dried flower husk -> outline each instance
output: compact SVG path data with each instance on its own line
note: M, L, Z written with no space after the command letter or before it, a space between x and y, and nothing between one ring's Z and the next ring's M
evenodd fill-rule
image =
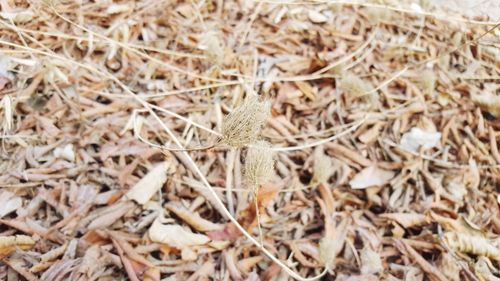
M256 144L251 146L248 150L244 166L244 174L245 180L248 185L253 188L257 188L262 184L266 182L271 178L273 174L274 164L273 154L269 144L265 141L258 141Z
M261 101L259 97L251 95L246 99L242 105L234 109L224 120L222 126L222 136L219 143L227 144L236 148L241 148L253 143L258 139L261 130L265 123L270 111L270 103L267 101Z

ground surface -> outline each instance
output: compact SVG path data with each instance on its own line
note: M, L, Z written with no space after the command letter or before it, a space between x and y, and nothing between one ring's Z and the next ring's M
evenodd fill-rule
M461 13L478 12L468 19L459 15L461 5L403 4L399 1L366 5L237 1L22 1L2 0L0 4L0 132L0 280L290 280L321 275L326 280L498 280L500 257L500 154L497 147L500 136L499 44L498 13L492 0ZM489 10L487 18L479 11Z

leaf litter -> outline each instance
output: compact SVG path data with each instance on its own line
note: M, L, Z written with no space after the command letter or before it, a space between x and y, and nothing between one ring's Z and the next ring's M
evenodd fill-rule
M499 110L498 19L482 17L465 18L427 1L392 3L380 1L361 3L296 3L281 1L226 1L182 2L133 1L0 1L0 142L0 280L305 280L324 278L328 280L495 280L500 279L500 197Z

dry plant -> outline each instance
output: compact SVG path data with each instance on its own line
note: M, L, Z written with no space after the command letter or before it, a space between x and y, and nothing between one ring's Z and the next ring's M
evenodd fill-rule
M244 178L246 184L253 194L253 200L254 202L261 245L263 245L263 236L261 224L261 218L259 209L260 209L258 201L259 190L262 184L264 184L270 180L274 172L274 159L272 151L268 142L261 140L249 147L245 160L244 167Z
M220 143L229 145L238 148L245 147L253 143L257 140L264 125L270 113L270 103L267 101L261 101L259 97L250 94L241 105L234 109L223 121L221 129L222 135L220 139Z
M454 250L461 252L474 254L474 255L487 257L495 260L500 262L500 249L487 239L476 235L471 235L464 233L452 232L448 232L443 234L443 239L447 246Z
M212 134L216 136L216 139L205 146L194 148L181 149L177 148L168 148L164 146L161 146L162 149L169 151L187 151L206 150L214 147L218 144L225 144L235 148L242 148L252 144L257 140L264 125L269 115L270 102L262 100L257 96L250 94L246 98L241 105L237 107L232 111L222 120L221 133L211 131Z
M250 146L248 149L244 164L244 178L247 186L252 190L257 190L263 184L270 180L274 172L274 162L273 151L272 151L269 143L263 140L259 140Z

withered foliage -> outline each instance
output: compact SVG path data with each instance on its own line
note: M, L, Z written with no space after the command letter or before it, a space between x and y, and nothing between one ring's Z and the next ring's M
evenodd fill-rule
M338 4L321 1L148 1L50 1L2 0L0 10L0 280L289 280L323 276L327 280L498 280L500 263L500 92L499 85L498 18L466 18L427 1L375 1L363 4Z

